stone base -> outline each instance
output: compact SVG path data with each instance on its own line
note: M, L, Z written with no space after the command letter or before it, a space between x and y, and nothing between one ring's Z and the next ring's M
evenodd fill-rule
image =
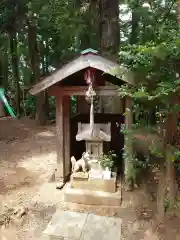
M121 202L121 191L117 191L116 193L111 193L100 191L95 191L84 189L80 189L72 188L71 184L68 184L64 192L64 201L67 202L77 203L81 204L90 205L95 205L114 206L120 206Z
M114 193L116 192L116 178L112 178L108 180L109 179L104 179L86 178L83 179L79 178L73 178L71 181L71 187L75 189L83 189L95 191L101 191L105 192Z

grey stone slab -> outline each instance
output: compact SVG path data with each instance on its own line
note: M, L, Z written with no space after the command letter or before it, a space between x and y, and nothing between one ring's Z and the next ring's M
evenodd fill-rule
M98 216L93 214L89 214L87 218L86 222L81 235L80 240L104 240L111 240L109 239L116 240L120 240L121 236L121 225L122 221L120 218L110 217Z
M53 216L51 221L44 232L45 235L51 235L49 236L59 237L59 239L65 239L69 240L71 239L75 240L80 238L81 233L86 221L88 214L84 213L79 213L67 211L57 211Z

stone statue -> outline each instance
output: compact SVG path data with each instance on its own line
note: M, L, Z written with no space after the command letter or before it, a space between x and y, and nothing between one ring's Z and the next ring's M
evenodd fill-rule
M84 152L82 155L81 160L80 158L77 162L74 156L71 157L72 169L72 171L73 173L78 172L82 170L84 173L88 172L88 171L90 168L91 159L90 158L90 154L88 152Z

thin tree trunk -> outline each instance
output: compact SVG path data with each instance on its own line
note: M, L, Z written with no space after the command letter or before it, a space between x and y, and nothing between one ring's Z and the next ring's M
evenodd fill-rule
M166 184L166 180L165 167L163 163L160 163L159 176L158 186L157 193L157 217L159 221L162 221L164 219L165 211L164 203L166 190L167 186Z
M168 192L167 196L172 205L175 201L177 190L176 175L174 159L174 154L172 150L169 150L168 153L167 160L166 158L167 170L167 177L166 175L167 180L167 184ZM179 112L173 112L175 113L170 113L167 115L166 122L166 141L169 145L173 145L173 141L174 141L177 130L178 121L179 117ZM180 0L177 0L176 4L177 22L180 29ZM174 100L174 104L172 104L172 105L180 103L179 102L179 97L177 92L177 95Z
M167 194L167 198L170 202L172 205L175 201L177 191L176 176L175 166L173 158L174 158L173 154L174 153L170 151L169 153L168 151L168 155L166 161L166 165L167 171L166 175L167 187L168 192Z
M15 80L16 86L16 114L19 119L21 112L20 101L21 103L20 90L20 83L19 85L20 79L19 74L18 59L17 42L17 34L15 30L11 30L13 31L9 32L10 42L10 48L12 64L12 69Z
M165 140L169 145L169 149L168 149L166 162L167 170L166 178L167 182L168 194L167 196L170 202L173 203L174 203L176 195L176 174L174 161L175 159L173 151L170 148L171 145L173 145L174 139L177 131L177 127L179 115L178 111L173 113L169 113L167 116L166 121L166 135ZM178 98L175 98L175 105L178 100Z
M32 83L34 84L40 81L40 60L39 51L38 47L37 40L36 26L28 22L28 36L29 52L31 61L32 75ZM45 124L47 119L45 118L47 117L45 113L46 104L45 97L45 92L43 91L36 96L36 120L39 125L43 125Z
M177 0L176 3L176 9L177 17L177 21L180 29L180 0Z
M43 77L47 75L48 75L49 71L48 69L49 65L48 56L48 45L47 41L44 45L43 40L41 46L42 44L42 75ZM45 113L47 118L48 118L49 106L49 102L47 90L45 90Z
M7 89L8 85L8 75L9 73L8 69L9 65L8 58L8 54L9 53L5 52L4 57L3 72L3 86L5 90Z
M132 14L132 29L130 37L130 44L136 44L138 40L139 30L139 12L138 14L137 10L139 7L139 0L136 0L134 4L133 3Z

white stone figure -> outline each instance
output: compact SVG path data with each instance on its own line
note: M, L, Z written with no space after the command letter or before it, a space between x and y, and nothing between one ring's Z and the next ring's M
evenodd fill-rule
M79 170L83 169L81 170L85 173L89 170L91 161L90 156L91 155L87 152L84 152L82 155L81 160L80 158L77 162L74 156L71 157L72 169L73 174L75 172L81 171Z

